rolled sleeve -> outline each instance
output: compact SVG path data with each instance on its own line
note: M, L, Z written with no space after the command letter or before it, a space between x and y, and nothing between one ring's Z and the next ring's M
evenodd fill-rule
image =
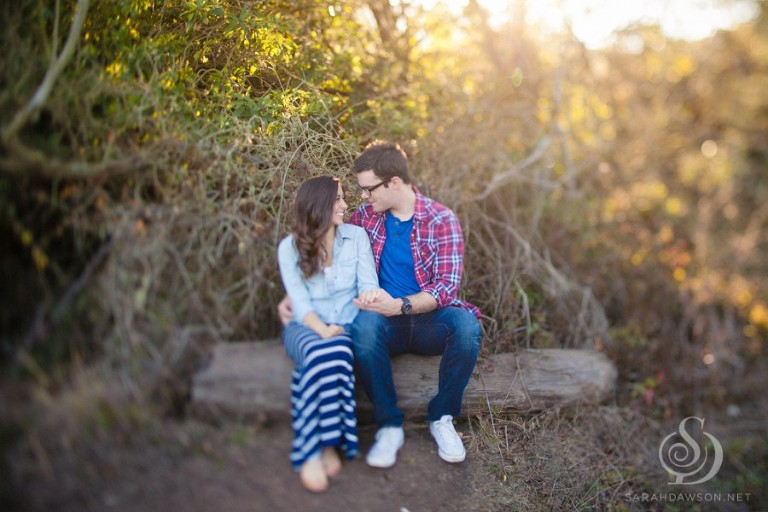
M309 292L298 265L298 253L294 246L292 237L289 236L282 240L278 247L278 261L281 278L287 294L291 302L291 306L294 314L294 320L302 324L304 319L310 312L314 311Z
M449 306L456 301L459 288L462 279L464 246L462 230L459 223L453 214L448 212L435 227L434 238L434 259L431 270L432 278L421 290L433 296L439 307Z

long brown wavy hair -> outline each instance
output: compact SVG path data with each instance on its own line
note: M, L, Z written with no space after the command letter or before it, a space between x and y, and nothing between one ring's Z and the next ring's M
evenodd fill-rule
M324 236L332 224L333 207L338 193L339 180L335 177L323 176L309 179L302 183L297 192L294 207L294 219L292 232L294 237L294 242L299 255L299 267L304 277L308 278L321 271L322 262L327 255L323 246Z

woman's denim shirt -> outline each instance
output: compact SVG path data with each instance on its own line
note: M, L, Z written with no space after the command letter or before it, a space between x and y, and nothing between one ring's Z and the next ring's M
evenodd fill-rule
M360 310L351 301L362 292L378 288L378 280L369 239L364 229L350 224L341 224L337 228L332 265L315 274L308 279L304 278L298 264L298 254L293 241L293 235L289 235L281 241L278 247L278 262L283 283L292 306L295 321L302 323L307 314L313 311L326 323L342 325L351 323Z

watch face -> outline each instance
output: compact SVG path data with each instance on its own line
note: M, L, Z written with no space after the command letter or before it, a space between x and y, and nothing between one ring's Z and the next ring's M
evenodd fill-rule
M402 312L404 314L410 314L412 310L412 306L410 300L409 300L405 298L403 299Z

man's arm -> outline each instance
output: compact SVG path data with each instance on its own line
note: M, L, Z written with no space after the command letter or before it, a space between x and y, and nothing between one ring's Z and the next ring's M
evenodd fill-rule
M435 256L432 264L430 281L423 287L422 291L430 295L436 303L436 308L448 306L456 299L463 272L464 243L461 227L453 212L445 209L435 230L435 240L433 245Z
M411 301L413 314L427 313L435 310L438 308L438 304L434 297L429 292L419 292L418 294L406 296ZM398 300L402 303L402 299Z
M278 303L277 312L278 316L281 322L284 326L291 322L294 316L290 299L287 295Z
M408 296L411 302L413 314L426 313L451 304L456 298L463 271L463 236L459 222L451 211L447 210L436 230L436 237L434 245L435 257L431 270L431 279L420 293ZM356 305L364 310L376 312L388 316L400 315L403 302L402 298L393 298L383 290L381 295L376 301L364 304L356 301Z
M382 289L376 299L370 302L365 302L355 299L353 301L360 309L379 313L385 316L393 316L402 314L402 308L403 302L402 298L394 298ZM412 305L412 314L426 313L437 309L437 303L432 295L426 292L420 292L414 295L408 296Z

